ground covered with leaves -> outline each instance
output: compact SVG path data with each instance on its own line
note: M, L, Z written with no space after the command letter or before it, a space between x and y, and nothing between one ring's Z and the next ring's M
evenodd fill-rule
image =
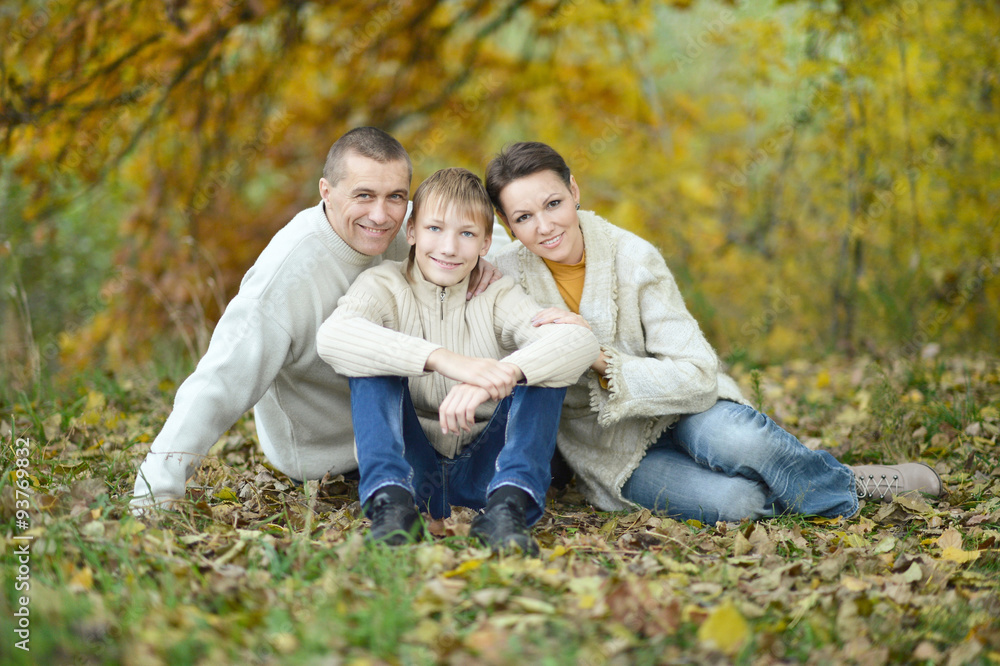
M175 386L146 379L91 379L69 397L19 401L4 408L1 496L4 582L0 623L3 663L85 664L232 663L398 664L912 663L933 664L1000 663L1000 453L1000 361L990 358L933 358L915 362L829 359L820 364L793 363L736 374L747 394L809 446L826 448L847 463L919 459L936 467L949 494L941 499L906 497L864 506L857 517L830 520L798 516L753 523L684 523L640 513L594 512L572 488L556 495L536 531L543 550L541 559L492 555L467 538L471 511L457 508L452 518L431 525L429 542L395 549L365 546L356 483L329 478L299 487L268 467L254 444L252 421L243 419L217 444L197 475L181 510L138 520L126 507L137 468L168 411ZM18 537L31 536L29 592L16 591ZM30 525L16 523L18 468L25 468L30 485ZM30 594L30 653L16 648L19 598ZM27 465L17 463L16 447L30 442Z

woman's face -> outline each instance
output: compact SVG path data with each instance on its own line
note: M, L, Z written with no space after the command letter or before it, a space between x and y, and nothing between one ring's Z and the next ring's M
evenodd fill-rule
M580 195L575 179L571 175L569 188L554 171L546 170L513 181L500 191L500 200L506 221L513 234L525 247L538 256L558 263L571 264L579 263L583 258L584 242L576 210Z

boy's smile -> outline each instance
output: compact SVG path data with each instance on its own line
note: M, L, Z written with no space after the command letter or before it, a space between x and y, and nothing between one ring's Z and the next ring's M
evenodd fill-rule
M407 224L407 240L415 249L414 259L425 279L438 286L447 287L460 283L476 266L480 257L485 256L492 240L486 236L487 223L454 205L442 205L437 197L421 208L416 219Z

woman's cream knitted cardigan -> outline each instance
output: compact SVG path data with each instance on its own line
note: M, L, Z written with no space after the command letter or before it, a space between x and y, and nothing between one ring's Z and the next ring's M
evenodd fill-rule
M711 407L719 398L744 402L735 381L719 371L719 359L684 304L683 299L662 256L650 243L588 211L578 211L586 249L585 281L579 313L588 321L608 360L608 389L602 387L595 372L589 370L566 394L558 441L559 449L575 472L582 492L595 507L604 510L632 509L633 505L622 497L620 489L638 465L650 445L683 414L699 413ZM540 305L567 308L545 263L517 241L496 255L496 266L506 275L513 276Z

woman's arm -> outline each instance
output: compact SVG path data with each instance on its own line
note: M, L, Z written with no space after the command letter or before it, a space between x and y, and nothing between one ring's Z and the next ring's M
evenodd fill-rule
M604 426L626 417L654 417L669 414L699 413L714 404L718 396L718 358L704 337L697 322L688 312L675 282L662 257L651 245L644 252L636 252L636 248L619 248L619 258L626 251L624 274L619 273L619 281L628 280L637 287L633 290L619 290L617 330L620 343L602 341L602 354L606 362L607 388L599 388L599 418Z

